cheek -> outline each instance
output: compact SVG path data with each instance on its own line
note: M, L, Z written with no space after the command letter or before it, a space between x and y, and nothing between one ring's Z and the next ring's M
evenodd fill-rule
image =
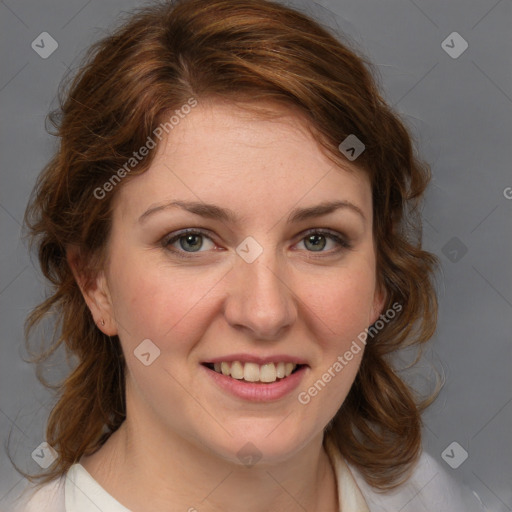
M300 391L298 400L312 416L319 418L319 424L325 425L335 416L349 392L356 377L366 346L361 340L361 335L370 324L370 317L374 294L374 273L363 269L357 271L353 270L347 273L341 272L318 279L315 288L316 292L310 293L304 302L309 310L309 317L313 323L309 329L314 333L316 346L319 348L317 361L309 380Z
M344 269L336 273L331 273L317 276L314 286L307 286L300 295L308 309L313 313L309 315L315 321L317 326L316 330L322 330L325 335L319 338L325 340L330 345L338 345L351 340L371 324L370 320L374 297L375 285L374 272L366 268L359 269Z
M172 340L175 347L179 349L179 340L194 340L194 331L200 332L209 319L209 303L213 295L212 291L222 276L210 271L201 272L196 269L193 274L185 270L163 264L150 265L140 261L126 259L111 272L112 282L117 283L112 292L112 298L116 319L124 345L135 346L144 339L149 338L158 346L162 348Z

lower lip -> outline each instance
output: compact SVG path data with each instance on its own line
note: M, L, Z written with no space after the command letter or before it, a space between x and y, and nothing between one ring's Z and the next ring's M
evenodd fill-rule
M279 400L297 389L301 382L308 367L304 366L289 376L273 383L252 383L239 380L229 377L210 369L203 365L200 365L220 388L237 397L246 400L256 402L266 402Z

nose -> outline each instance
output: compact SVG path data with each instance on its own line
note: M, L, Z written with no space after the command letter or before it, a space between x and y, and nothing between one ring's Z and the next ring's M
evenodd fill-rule
M262 340L277 340L294 323L297 317L297 309L293 291L286 281L284 262L278 262L275 255L270 255L265 251L254 262L248 263L241 258L238 258L233 269L229 274L228 291L224 310L224 314L229 324L236 329L246 331L251 338Z

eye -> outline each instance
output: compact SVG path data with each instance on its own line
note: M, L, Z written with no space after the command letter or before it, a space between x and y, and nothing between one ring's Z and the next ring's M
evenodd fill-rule
M303 243L308 252L337 252L343 249L349 249L351 246L349 242L337 233L324 230L311 230L303 237L299 243Z
M214 248L215 244L209 236L202 232L197 230L189 229L190 230L185 230L165 238L162 242L165 248L177 253L187 253L202 252L206 250L210 250Z
M216 249L217 247L211 237L201 230L190 228L169 235L162 239L162 246L166 249L181 257L187 258L192 257L193 253L198 253ZM328 230L312 229L305 233L303 237L297 245L303 244L307 252L323 253L327 254L335 254L346 249L350 249L351 245L344 236L336 232L332 232Z

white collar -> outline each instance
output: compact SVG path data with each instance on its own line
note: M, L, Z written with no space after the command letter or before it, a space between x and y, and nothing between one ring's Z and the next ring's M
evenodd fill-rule
M353 476L350 469L341 456L338 450L327 435L325 442L325 448L335 472L336 477L339 507L339 512L371 512L364 498L362 493Z
M65 485L65 502L66 512L90 512L95 509L107 512L131 512L109 494L90 474L79 462L71 466L67 474ZM349 468L331 441L327 439L325 444L327 452L335 473L337 485L337 491L340 512L371 512Z

